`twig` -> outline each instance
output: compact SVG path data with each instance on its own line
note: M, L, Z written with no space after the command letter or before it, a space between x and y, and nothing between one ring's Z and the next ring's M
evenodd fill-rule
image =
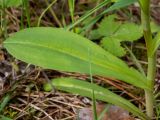
M35 109L40 111L46 115L50 120L54 120L51 116L42 109L38 107L31 103L27 104ZM20 98L18 98L18 100L26 104L28 103Z

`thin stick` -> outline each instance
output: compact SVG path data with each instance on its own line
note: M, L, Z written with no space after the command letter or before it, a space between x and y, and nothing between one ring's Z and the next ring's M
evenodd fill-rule
M52 8L52 5L58 0L55 0L43 11L38 20L37 27L41 26L40 25L41 20L44 15L48 10L48 8L49 10L51 6Z
M38 110L45 114L50 120L55 120L53 118L42 109L38 107L31 103L29 103L29 107L30 106L37 110ZM19 101L20 101L26 104L28 104L27 102L19 98L18 97Z

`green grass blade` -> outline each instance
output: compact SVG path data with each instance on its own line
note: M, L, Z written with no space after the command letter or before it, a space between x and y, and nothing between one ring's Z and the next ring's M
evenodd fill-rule
M68 0L69 8L71 19L73 24L74 20L74 14L75 4L75 0Z
M121 60L103 49L99 46L87 39L81 36L63 29L55 28L41 27L39 28L29 28L16 33L16 34L9 38L4 42L4 46L12 55L21 60L35 65L49 69L62 70L60 71L77 72L82 73L89 74L88 67L89 60L88 59L88 48L90 48L90 53L92 56L92 73L93 75L97 75L115 78L126 82L138 87L145 89L150 89L150 86L146 80L146 77L142 75L136 70L132 68L130 68Z
M106 105L104 109L101 113L98 118L98 120L103 120L103 118L106 113L109 109L110 106L108 105Z
M85 14L78 20L72 24L67 27L67 30L69 30L73 28L75 26L80 23L91 15L95 12L100 9L112 1L110 0L105 0L92 9Z
M4 97L1 101L0 106L0 114L2 112L10 100L11 99L11 95L9 94L8 94L5 96Z
M52 90L52 86L52 85L54 86L58 89L61 90L72 93L82 95L80 96L85 96L91 98L92 98L92 90L94 89L95 98L102 101L111 103L119 106L129 111L135 115L139 117L143 120L147 119L146 118L146 115L142 112L135 106L127 100L117 95L110 91L95 84L92 84L84 81L78 80L71 78L57 78L59 79L54 79L52 80L52 84L45 84L44 87L45 91L49 91Z
M22 0L23 6L24 11L23 11L27 19L28 28L29 27L31 26L30 14L29 7L30 7L29 4L29 0Z
M139 0L118 0L120 1L116 2L110 7L102 12L101 14L106 14L108 12L122 8L132 4L138 1Z
M96 105L96 101L94 91L94 89L92 89L92 99L93 103L92 101L92 107L94 116L94 120L97 120L97 116ZM91 84L93 84L93 80L92 69L92 57L90 53L90 49L88 47L88 51L89 63L89 72Z
M107 9L102 12L102 13L98 15L92 20L91 21L90 23L92 23L92 25L98 21L103 15L109 12L122 8L134 3L138 1L136 0L120 0L116 2L111 6ZM87 13L81 17L75 22L67 27L68 30L72 29L72 28L80 23L86 19L95 12L106 5L111 2L111 0L107 0L103 2L98 5Z

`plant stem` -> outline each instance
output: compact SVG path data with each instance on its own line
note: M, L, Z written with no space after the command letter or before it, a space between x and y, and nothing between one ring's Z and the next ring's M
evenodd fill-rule
M68 0L69 8L70 13L71 17L72 23L74 23L74 14L75 4L75 0Z
M154 89L154 84L156 69L156 55L151 56L153 57L148 57L148 65L147 78L151 86L151 90L145 90L145 94L146 104L146 109L147 115L151 118L153 117L154 113L153 107L154 105L154 97L153 93Z
M27 22L29 28L31 26L30 19L29 5L29 1L27 0L22 0L23 4L23 7L25 15L27 19Z
M155 52L152 56L151 51L153 39L152 41L152 35L150 25L150 0L141 0L139 1L141 8L141 16L143 28L145 41L146 42L147 52L148 62L147 79L149 81L147 81L150 85L151 89L149 90L145 90L146 109L147 114L150 118L151 120L154 114L153 105L154 107L154 97L153 93L154 89L154 84L156 69L156 54Z

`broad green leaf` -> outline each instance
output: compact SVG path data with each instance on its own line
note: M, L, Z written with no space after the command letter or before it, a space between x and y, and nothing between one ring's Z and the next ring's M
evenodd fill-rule
M124 56L126 53L125 49L122 47L121 46L120 40L116 38L108 37L106 37L102 39L101 42L101 46L108 51L114 55L120 57Z
M4 47L14 56L18 59L44 68L72 72L76 72L89 74L89 64L91 61L93 75L97 75L115 78L126 82L141 88L146 89L150 89L150 86L145 77L139 73L139 72L132 68L130 68L122 61L100 47L89 40L81 36L63 29L46 27L42 27L38 28L29 28L16 33L11 37L7 39L4 43ZM88 54L88 50L91 55L90 57Z
M0 7L4 6L2 5L4 4L6 8L7 7L16 7L22 4L22 0L0 0ZM4 2L4 3L3 3L3 2Z
M52 85L49 83L44 85L45 92L46 91L50 91L52 90L52 86L56 87L57 89L72 93L82 95L80 96L85 96L91 98L92 98L92 93L94 88L95 99L96 98L98 100L102 100L102 101L111 103L119 106L129 111L135 115L140 117L140 118L144 120L146 119L146 115L142 112L135 106L127 100L115 94L107 89L101 87L95 84L92 84L84 81L78 80L71 78L57 78L59 79L54 79L51 81Z

